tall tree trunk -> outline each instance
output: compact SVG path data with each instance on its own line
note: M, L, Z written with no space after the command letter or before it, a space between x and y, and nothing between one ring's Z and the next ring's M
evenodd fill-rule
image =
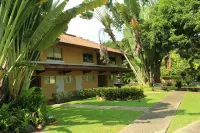
M143 64L144 71L148 81L148 84L151 85L151 81L150 72L148 68L147 64L144 57L143 46L140 41L140 34L138 30L136 30L132 33L135 33L133 34L134 36L134 40L135 44L134 53L135 56L139 56L140 55L141 56L141 60Z
M142 79L142 77L141 79L139 75L132 64L126 55L127 54L123 54L126 59L128 62L132 70L135 74L138 80L139 81L143 84L141 85L145 85L145 83Z
M148 70L146 62L144 58L144 54L145 53L141 52L141 56L144 67L143 66L144 70L144 71L148 81L147 81L149 85L150 87L152 83L151 81L151 78L149 68Z
M160 69L161 67L161 62L157 62L159 63L155 64L153 72L154 83L161 83L160 77L161 75Z
M142 85L145 85L145 83L142 79L141 77L140 79L140 77L136 70L126 55L123 51L121 51L128 62L130 67L131 67L131 68L133 72L136 76L138 80L138 81L142 83ZM116 46L118 47L116 48L120 48L120 47L117 42L115 36L112 31L111 29L107 29L107 32Z

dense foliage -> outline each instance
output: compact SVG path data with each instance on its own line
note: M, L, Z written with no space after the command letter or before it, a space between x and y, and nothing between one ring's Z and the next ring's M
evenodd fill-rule
M177 81L182 81L182 83L184 83L188 84L192 82L192 81L199 80L200 72L199 73L200 65L200 59L196 59L192 60L181 57L176 51L171 51L168 57L163 59L161 70L161 75L162 77L166 77L174 79ZM169 57L170 59L170 60L168 59Z
M59 103L68 102L73 100L77 100L89 98L96 97L101 97L106 100L134 100L139 99L144 97L143 91L142 90L135 87L131 87L117 88L110 87L106 88L98 88L86 89L78 90L71 92L63 92L53 93L52 96L55 102L55 103Z
M23 91L19 101L16 102L14 101L8 104L3 104L0 109L0 131L7 132L17 132L15 133L27 132L29 124L30 125L34 127L35 127L39 124L45 121L47 124L48 112L46 101L47 101L42 92L41 89L37 88L31 88L31 89L24 91L26 90Z
M200 25L199 21L200 11L199 12L200 5L200 1L196 0L191 0L190 2L183 0L158 0L151 10L149 14L149 19L146 19L141 26L142 38L141 40L144 46L144 51L146 55L146 60L149 65L149 69L153 72L157 72L158 77L160 77L160 69L162 61L166 56L168 56L170 51L176 49L179 54L183 57L187 59L192 58L189 60L195 59L199 59L199 55L200 39L199 35L200 31ZM192 72L194 70L192 66L191 68Z

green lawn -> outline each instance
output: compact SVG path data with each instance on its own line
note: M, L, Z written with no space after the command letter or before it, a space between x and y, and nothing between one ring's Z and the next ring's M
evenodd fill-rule
M200 120L200 93L196 92L187 92L185 95L183 100L174 118L171 123L167 133L171 133L183 127L196 121Z
M115 133L119 131L135 119L142 115L144 113L140 111L134 111L114 110L93 109L77 108L72 108L63 106L61 107L53 107L52 110L51 114L56 115L54 116L58 119L58 123L55 125L47 126L45 130L46 133Z
M83 100L73 101L67 103L71 104L82 104L93 105L110 106L133 106L146 107L150 107L161 100L166 96L167 92L163 92L161 93L145 93L146 97L142 99L138 100L130 101L99 101L95 99L97 98L91 98Z

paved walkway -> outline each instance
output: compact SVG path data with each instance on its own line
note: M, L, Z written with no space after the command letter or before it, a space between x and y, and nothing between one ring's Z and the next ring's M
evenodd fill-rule
M173 133L200 133L200 121L196 121L198 122L195 122L186 126L185 127L178 130Z
M141 111L145 111L143 112L149 111L149 107L139 107L125 106L107 106L93 105L78 104L56 104L52 106L55 106L53 107L65 106L69 107L84 108L91 108L104 109L108 109L123 110L132 110Z
M134 121L118 133L165 133L172 119L182 100L184 95L184 92L179 91L175 91L170 93L169 93L167 97L160 102L156 104L151 108L150 107L149 111L144 114L136 120Z

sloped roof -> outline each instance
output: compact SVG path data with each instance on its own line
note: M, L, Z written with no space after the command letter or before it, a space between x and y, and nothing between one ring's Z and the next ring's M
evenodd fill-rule
M89 48L100 49L100 44L84 39L80 37L78 37L71 35L66 34L62 34L61 36L60 34L59 40L60 38L60 42L73 45L85 47ZM108 47L107 46L107 50L110 52L118 53L122 54L121 53L119 50Z

